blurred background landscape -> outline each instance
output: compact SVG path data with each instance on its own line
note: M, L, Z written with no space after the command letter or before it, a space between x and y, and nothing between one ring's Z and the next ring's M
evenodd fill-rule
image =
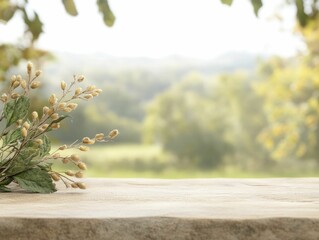
M307 1L251 1L247 0L221 1L153 1L137 0L105 1L89 2L84 0L59 2L30 0L26 1L3 1L0 5L0 18L4 21L0 26L0 76L4 89L11 74L24 72L26 61L30 60L43 71L41 91L33 100L35 110L46 104L48 94L59 91L60 81L70 82L74 74L86 75L86 84L95 85L104 91L99 97L81 105L62 125L63 130L51 133L52 143L56 146L102 132L106 133L115 128L119 129L121 135L112 142L93 146L90 152L81 155L88 166L87 177L145 177L168 178L219 177L319 177L319 27L318 4L317 0ZM107 11L97 11L105 3L110 4Z

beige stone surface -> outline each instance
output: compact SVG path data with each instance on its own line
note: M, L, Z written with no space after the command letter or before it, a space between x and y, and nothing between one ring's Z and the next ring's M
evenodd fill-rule
M5 239L228 239L319 239L319 178L301 178L299 179L201 179L179 180L125 179L83 179L88 186L87 190L64 189L63 185L58 185L59 192L51 194L31 194L17 191L13 193L0 193L0 240Z

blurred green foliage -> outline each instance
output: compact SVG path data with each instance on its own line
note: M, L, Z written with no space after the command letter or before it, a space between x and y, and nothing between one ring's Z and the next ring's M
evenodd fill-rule
M118 152L130 152L121 156L119 160L108 165L106 170L127 169L142 170L148 174L147 170L169 174L177 169L199 169L203 170L222 169L227 173L229 166L250 171L285 169L292 166L318 168L319 162L319 69L319 38L318 1L291 0L286 3L296 7L297 30L302 36L308 48L308 54L289 59L273 58L263 62L255 72L238 72L212 77L199 73L191 73L175 69L159 74L152 74L138 70L117 72L94 72L92 79L103 80L106 86L101 86L106 94L101 94L100 101L93 105L85 105L82 111L76 111L59 135L51 135L57 140L71 142L84 136L90 136L99 131L107 131L113 128L120 128L121 134L115 143L148 143L157 148L148 156L146 147L141 147L138 157L132 157L132 151L138 147L119 147ZM10 21L17 12L21 12L26 28L24 40L20 45L4 44L0 45L0 81L4 78L10 68L18 65L20 60L25 59L39 61L52 56L47 52L36 48L35 43L43 31L42 21L36 12L26 11L29 1L17 1L2 0L0 4L0 18L4 23ZM115 19L106 0L98 0L97 4L107 26L112 26ZM63 0L62 2L68 14L74 16L78 14L74 0ZM251 0L256 16L263 5L261 0ZM33 102L32 106L36 109L46 100L39 95ZM225 4L230 5L235 1L229 0L220 0ZM215 177L216 172L206 174ZM102 162L98 168L103 169ZM105 154L102 150L100 156Z

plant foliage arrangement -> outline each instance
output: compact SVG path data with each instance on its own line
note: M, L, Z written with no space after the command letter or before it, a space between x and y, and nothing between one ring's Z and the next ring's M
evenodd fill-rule
M112 130L107 136L102 133L96 134L94 138L84 137L81 142L76 141L69 145L63 145L51 152L51 145L47 132L59 130L61 121L70 116L68 114L77 108L79 100L89 100L99 95L103 91L92 85L83 89L79 86L84 80L84 75L74 76L72 81L68 84L62 80L60 87L62 92L59 96L52 94L48 100L48 106L44 106L42 112L32 111L30 100L30 94L40 86L39 76L41 75L40 69L34 72L32 64L28 62L26 80L19 75L13 75L7 91L1 95L0 132L0 191L10 191L9 183L16 183L23 189L30 192L45 193L51 193L56 191L56 187L53 181L63 181L66 187L85 189L85 184L74 180L74 178L83 178L82 170L86 170L86 165L80 159L79 154L63 155L63 151L67 149L77 149L80 151L89 151L89 146L97 142L107 142L115 137L119 134L118 130ZM52 166L55 161L61 161L65 164L73 164L80 170L75 172L71 170L62 173L53 170Z

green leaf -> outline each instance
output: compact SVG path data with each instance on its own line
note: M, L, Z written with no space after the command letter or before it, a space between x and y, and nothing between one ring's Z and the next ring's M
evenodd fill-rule
M305 12L304 7L304 1L302 0L296 0L295 2L297 10L297 18L299 23L302 27L306 26L308 20L308 16Z
M37 144L32 142L28 142L23 148L20 152L13 160L14 161L11 167L8 169L7 174L11 176L15 175L19 173L23 172L29 168L30 168L31 162L34 158L40 155L40 149L38 145Z
M12 177L8 177L6 178L0 182L0 185L5 186L9 184L13 181L13 178Z
M0 185L0 192L9 192L12 191L8 188L2 185Z
M37 164L37 168L38 167L41 169L46 171L47 172L51 171L52 169L52 167L53 163L43 162L41 162Z
M16 142L21 139L22 139L21 133L21 129L20 128L16 128L18 129L10 130L7 135L4 136L3 141L3 145L7 145L11 143Z
M260 9L263 5L262 0L251 0L251 4L252 3L255 15L258 16L258 13Z
M97 0L97 4L100 12L102 13L104 22L106 25L110 27L113 26L113 25L115 21L115 17L110 8L107 0Z
M29 98L25 97L26 96L22 96L15 100L12 100L5 104L4 109L4 115L7 121L6 127L10 126L11 125L17 121L17 120L25 118L28 112L30 106L30 102Z
M41 157L45 156L50 152L51 148L51 144L49 138L45 135L44 134L42 138L43 144L41 145L40 146L39 156Z
M230 6L233 2L233 0L221 0L222 3Z
M34 14L34 18L32 19L29 18L26 11L25 10L23 11L24 15L24 21L25 23L28 27L28 31L30 31L31 32L33 37L32 36L32 41L34 41L38 39L40 35L43 31L43 24L40 19L37 13L35 11Z
M62 1L64 6L67 13L73 16L77 16L78 14L75 4L73 0L64 0Z
M20 186L20 187L26 190L31 192L44 193L51 193L56 191L56 189L48 172L45 171L38 168L33 168L26 171L15 176L14 175L14 179Z

